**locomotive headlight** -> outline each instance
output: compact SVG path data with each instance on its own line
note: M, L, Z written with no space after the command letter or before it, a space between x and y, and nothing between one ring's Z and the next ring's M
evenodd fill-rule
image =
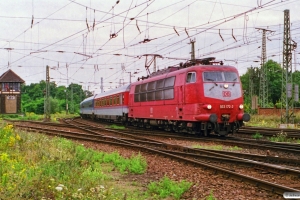
M202 107L209 110L212 109L212 106L209 104L207 104Z
M224 84L223 88L224 87L226 89L229 87L228 84Z
M243 109L243 104L240 104L239 107L239 109Z
M207 109L209 109L209 110L213 107L210 105L211 104L207 105Z

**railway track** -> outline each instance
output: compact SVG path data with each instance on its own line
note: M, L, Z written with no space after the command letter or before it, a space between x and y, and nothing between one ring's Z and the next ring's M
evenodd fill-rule
M281 128L276 128L258 127L245 126L241 128L240 127L239 133L244 134L253 135L257 133L261 134L262 135L267 137L271 137L276 136L276 134L283 132L287 134L286 137L291 138L300 139L300 129Z
M296 181L300 177L300 173L298 170L286 167L279 166L251 160L247 158L238 157L233 155L233 152L227 153L225 152L190 148L177 145L174 145L143 137L131 133L127 133L123 131L110 130L102 127L82 124L77 121L67 120L65 126L51 123L34 123L34 125L27 124L23 125L19 123L15 123L15 126L27 130L41 132L51 135L55 135L77 140L83 140L114 145L119 145L166 156L176 160L209 169L226 176L241 181L246 181L259 187L276 193L281 195L285 192L300 192L297 185L297 181L292 184L297 186L295 188L274 183L254 177L235 172L237 171L241 171L241 168L246 169L253 168L261 170L264 174L268 174L270 180L279 175L282 177L287 175L294 177ZM232 168L228 168L228 163L234 164L239 167ZM70 130L58 130L61 126ZM286 162L296 162L295 161L286 159ZM277 163L282 161L278 158ZM247 168L243 168L242 166L247 166ZM110 135L106 135L108 131Z

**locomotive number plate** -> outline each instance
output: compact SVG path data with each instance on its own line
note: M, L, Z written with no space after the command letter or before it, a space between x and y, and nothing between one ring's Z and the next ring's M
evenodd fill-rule
M220 105L220 109L233 109L234 107L234 105Z

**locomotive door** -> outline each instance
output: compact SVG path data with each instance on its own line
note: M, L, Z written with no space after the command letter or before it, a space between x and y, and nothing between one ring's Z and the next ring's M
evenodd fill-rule
M178 103L177 110L178 108L177 112L179 119L182 119L183 113L184 96L184 90L185 86L184 88L185 78L185 73L180 73L178 79L179 79L178 94L177 92L178 96Z

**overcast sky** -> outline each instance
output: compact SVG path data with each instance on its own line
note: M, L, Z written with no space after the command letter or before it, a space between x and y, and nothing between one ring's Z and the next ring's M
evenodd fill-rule
M291 33L292 38L297 44L299 41L300 17L299 13L300 5L300 0L245 0L241 1L231 0L174 0L170 1L154 0L109 0L18 0L12 1L0 0L0 71L1 75L10 68L29 84L45 80L47 65L51 67L50 73L51 81L55 81L59 85L66 85L72 83L82 84L83 88L96 92L100 92L100 80L103 76L105 90L117 87L120 83L128 83L130 79L134 81L139 77L148 75L145 66L146 59L145 54L157 54L163 57L155 59L158 70L171 66L177 65L190 59L191 46L190 41L195 39L195 58L214 57L228 65L235 66L242 75L251 66L255 67L260 65L262 34L257 28L264 28L275 32L267 32L267 57L281 63L282 57L284 10L290 10ZM300 68L298 58L293 58L294 68ZM295 51L299 56L299 48ZM149 70L153 72L153 64ZM148 61L153 58L149 56Z

